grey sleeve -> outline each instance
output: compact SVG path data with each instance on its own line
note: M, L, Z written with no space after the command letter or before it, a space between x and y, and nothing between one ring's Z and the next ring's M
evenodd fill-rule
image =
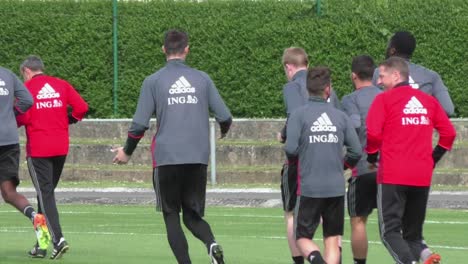
M286 154L288 158L288 159L292 159L297 158L298 154L299 147L299 143L301 131L301 125L300 114L302 114L298 111L294 111L289 117L287 124L286 132L287 136L286 141L284 148Z
M341 111L342 107L341 104L337 95L334 90L332 90L330 95L329 102L330 103L337 109L340 109Z
M374 71L374 72L372 80L372 84L377 87L379 87L378 84L379 69L377 67Z
M16 75L12 74L14 79L14 97L17 99L15 103L14 108L15 114L22 114L26 112L33 104L33 100L32 96L28 90L24 85L18 78Z
M305 100L304 97L300 92L300 87L293 83L287 83L283 88L283 97L286 108L286 111L287 115L291 114L294 110L303 105Z
M454 113L454 105L451 99L447 88L440 77L437 73L434 73L433 86L433 96L438 100L442 107L444 109L448 116L452 116Z
M223 100L220 95L212 80L209 77L207 78L208 82L208 101L210 110L215 114L216 121L220 123L231 119L232 119L231 113Z
M133 136L142 136L149 127L149 122L151 118L155 112L156 106L155 94L153 88L154 84L155 83L146 78L144 82L143 82L138 101L137 106L129 132L131 132Z
M136 111L135 112L132 123L128 131L128 134L126 142L124 146L124 152L128 155L132 155L142 137L144 136L145 132L149 127L149 122L156 108L156 103L155 98L153 92L152 82L147 79L146 78L142 85Z
M361 126L361 119L359 110L356 104L352 99L350 96L345 96L342 100L342 107L344 112L350 117L353 127L357 129Z
M346 146L347 151L344 159L345 165L346 166L350 168L352 168L356 166L362 155L362 148L357 134L354 128L350 119L349 118L345 116L347 124L344 137L345 137L344 141L344 145Z

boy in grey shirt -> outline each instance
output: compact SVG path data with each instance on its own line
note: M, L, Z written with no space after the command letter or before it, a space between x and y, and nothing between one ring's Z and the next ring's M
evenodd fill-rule
M44 215L37 213L26 198L17 192L17 187L20 182L18 174L19 168L19 160L20 150L16 116L23 114L32 106L33 102L32 96L23 84L14 73L0 66L0 162L0 189L3 200L13 206L33 222L39 244L42 249L47 249L50 239Z
M401 57L408 62L410 72L409 81L410 85L415 89L418 89L426 93L435 97L439 102L449 117L454 114L454 106L449 94L448 89L443 82L439 74L420 65L411 63L410 60L416 47L416 39L410 32L404 31L394 33L389 41L386 52L386 57L387 59L393 56ZM376 67L372 82L376 86L379 74L379 69Z
M366 229L367 218L377 206L376 196L377 196L376 170L370 168L367 160L367 155L363 152L361 159L354 170L352 170L352 177L348 180L349 184L347 195L348 209L351 222L351 244L354 261L355 264L366 264L368 245ZM369 56L363 55L353 58L351 69L352 73L351 78L356 90L352 93L343 97L342 102L343 110L350 117L353 124L359 137L362 148L366 146L367 139L366 126L366 118L371 104L376 96L383 91L372 84L372 78L375 67L373 59Z
M157 130L152 147L154 173L153 180L158 203L158 209L162 210L169 243L178 263L189 264L190 260L187 241L181 226L179 212L183 211L183 221L186 227L199 239L206 245L213 264L224 264L222 248L215 242L214 236L208 223L203 219L204 213L207 177L207 168L209 153L209 110L213 111L221 129L221 137L225 136L229 129L232 121L230 113L209 76L204 72L191 68L185 64L185 59L189 51L187 32L173 30L166 32L163 49L168 63L160 70L146 78L143 83L137 107L125 146L114 150L118 152L114 159L114 163L123 164L127 163L141 138L149 126L151 115L156 114L157 120Z
M346 114L327 103L331 87L330 70L325 67L316 67L308 70L307 79L307 90L311 96L307 104L299 108L290 115L287 127L287 135L285 151L290 161L298 160L300 182L299 195L295 209L295 228L297 244L303 255L309 262L315 264L330 263L336 263L340 262L339 240L343 233L345 182L343 174L343 166L353 168L361 157L362 150L355 129ZM323 231L326 259L324 260L317 245L312 240L315 232L320 222L321 217L323 221ZM347 152L343 160L343 146L347 146Z

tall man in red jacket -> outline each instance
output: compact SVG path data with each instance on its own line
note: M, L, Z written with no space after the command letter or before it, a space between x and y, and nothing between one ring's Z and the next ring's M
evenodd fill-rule
M35 101L33 107L25 114L18 118L18 125L25 125L27 138L26 145L28 168L38 196L38 211L45 214L54 246L51 259L59 258L67 251L69 247L62 234L54 192L60 178L69 148L69 124L73 124L82 119L88 110L88 105L71 85L66 81L44 74L44 65L41 59L35 56L29 56L22 64L20 69L25 81L25 85L32 95ZM29 253L33 257L44 257L46 253L36 245ZM72 107L72 112L68 113L68 106Z
M378 186L377 203L379 211L379 224L381 239L396 262L400 264L411 264L416 263L421 259L424 264L440 263L440 256L431 252L424 241L422 232L433 169L446 151L451 149L456 135L455 130L442 107L435 98L411 87L408 82L409 78L409 70L407 62L403 58L391 57L382 63L379 68L379 84L384 87L385 92L377 96L371 106L366 120L367 126L367 144L368 162L372 164L376 162L378 153L381 155L379 163L377 179ZM437 146L432 150L432 144L433 128L439 132L439 140Z

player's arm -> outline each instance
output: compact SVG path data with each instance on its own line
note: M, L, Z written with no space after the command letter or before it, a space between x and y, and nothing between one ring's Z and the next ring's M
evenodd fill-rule
M65 83L68 87L67 91L68 89L67 105L70 105L72 108L72 112L68 114L69 124L73 124L78 122L82 120L88 111L89 108L87 103L86 102L79 94L74 88L73 86L66 82Z
M287 134L288 136L285 143L284 150L289 161L292 161L297 160L298 156L299 144L301 132L302 125L301 124L300 115L301 117L301 112L299 111L294 111L289 117L289 119L287 125Z
M384 101L384 94L379 94L374 100L370 107L366 120L367 132L367 145L365 149L368 155L367 160L369 163L373 164L377 162L378 153L380 149L382 142L382 137L384 124L386 116Z
M355 101L354 102L351 96L346 96L344 97L343 97L341 105L342 105L343 110L349 117L351 121L352 125L356 130L360 128L361 126L361 118L360 113Z
M217 122L218 122L220 126L221 138L225 137L231 126L232 122L232 116L228 108L223 100L220 95L212 80L206 75L205 77L208 82L208 101L210 110L215 114L215 118Z
M378 82L379 70L378 66L374 71L373 77L372 80L372 84L377 87L379 87Z
M283 88L283 98L286 109L287 116L286 121L286 122L283 128L280 132L280 137L279 139L281 143L285 143L287 136L287 125L290 114L296 109L303 105L304 103L304 96L301 94L300 89L302 88L295 83L287 83Z
M11 73L13 78L14 95L15 99L14 108L15 116L17 116L25 113L33 104L33 99L31 94L21 81L18 78L15 74Z
M117 153L112 162L119 164L123 164L127 163L137 146L142 137L144 136L145 132L149 127L149 122L156 109L156 102L155 97L153 91L152 83L147 78L143 83L138 101L137 106L131 125L129 129L127 138L125 146L112 150Z
M454 113L454 105L451 99L449 94L448 89L443 82L440 76L436 73L434 73L433 82L433 96L436 97L448 116L452 116Z
M456 135L456 131L453 125L448 118L444 111L444 110L440 104L434 100L435 108L434 116L433 120L434 128L438 131L439 135L439 140L437 145L434 149L432 154L434 162L434 167L446 152L452 148Z
M344 135L344 146L345 144L347 150L344 159L344 169L350 168L354 168L359 161L362 155L362 147L360 143L359 139L353 124L352 123L351 119L346 116L345 115L347 125L346 128Z
M330 98L329 99L331 104L337 109L338 109L342 110L342 106L337 95L334 90L335 89L332 89L330 94Z

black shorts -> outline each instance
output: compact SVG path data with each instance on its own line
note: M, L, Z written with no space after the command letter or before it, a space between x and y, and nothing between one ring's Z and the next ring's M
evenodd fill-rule
M166 213L178 212L189 209L197 213L200 217L204 216L206 194L207 174L207 165L203 164L181 164L177 165L170 165L160 166L155 169L153 175L153 183L156 194L157 210Z
M0 184L6 181L12 181L17 187L20 182L18 174L19 168L19 163L20 149L19 144L13 144L11 145L0 146Z
M376 172L372 172L355 177L351 177L348 181L347 203L349 216L353 217L360 216L366 217L371 214L374 208L377 208L377 193Z
M339 236L343 235L344 225L344 196L324 198L314 198L299 196L295 210L295 234L296 240L302 238L313 239L316 230L319 225L322 217L323 233L324 238L332 236Z
M298 169L297 162L289 164L287 161L283 166L281 173L281 194L283 205L284 211L289 212L293 211L295 207L297 198L298 176Z

